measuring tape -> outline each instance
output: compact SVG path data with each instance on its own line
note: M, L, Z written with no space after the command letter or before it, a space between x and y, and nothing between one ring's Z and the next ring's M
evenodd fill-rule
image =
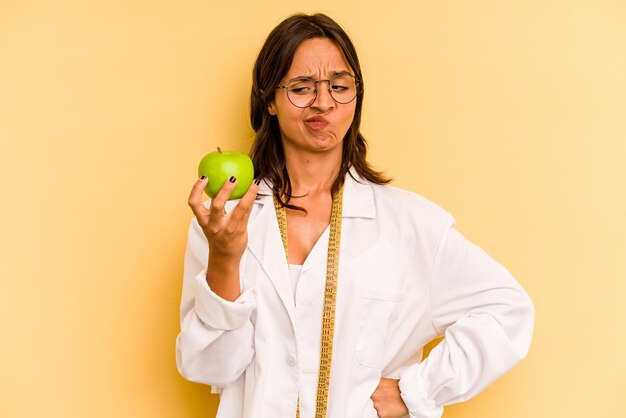
M340 246L342 212L343 186L341 186L333 199L330 223L330 231L328 244L327 265L322 321L320 364L318 378L315 418L326 418L332 356L335 316L338 270ZM275 197L274 202L280 231L286 256L288 257L288 245L286 211ZM296 418L300 418L300 404L298 396Z

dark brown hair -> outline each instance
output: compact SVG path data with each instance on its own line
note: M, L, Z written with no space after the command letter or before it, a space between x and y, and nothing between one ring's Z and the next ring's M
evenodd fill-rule
M288 203L291 197L291 184L285 164L280 132L277 118L269 113L268 108L273 101L276 87L288 72L297 49L303 41L314 38L326 38L331 40L338 46L357 79L357 100L354 118L343 140L342 162L331 191L333 197L344 181L351 165L362 178L377 184L385 184L391 181L380 172L374 170L366 160L367 144L360 131L364 87L360 65L355 49L348 35L335 21L323 14L308 15L297 14L289 17L272 30L265 42L256 60L253 71L253 80L250 101L250 114L251 124L256 134L250 154L255 168L255 177L269 180L273 186L273 193L282 205L290 208L301 209Z

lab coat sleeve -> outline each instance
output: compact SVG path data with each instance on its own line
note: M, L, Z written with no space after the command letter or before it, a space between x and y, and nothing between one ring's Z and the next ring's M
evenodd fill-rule
M468 399L477 394L510 369L527 355L532 337L534 322L534 307L528 295L506 269L495 261L484 251L464 238L454 227L454 219L447 213L447 222L435 256L431 272L430 293L432 325L439 335L445 335L444 339L433 349L427 359L404 370L400 380L400 390L412 418L433 418L441 416L444 405L460 402Z
M185 256L184 275L180 317L180 332L176 341L176 359L179 372L189 380L222 388L227 386L236 380L250 363L254 355L253 342L253 325L250 318L256 307L254 292L252 289L245 291L233 302L227 301L212 292L206 281L206 272L208 257L208 243L195 217L189 229L189 236Z

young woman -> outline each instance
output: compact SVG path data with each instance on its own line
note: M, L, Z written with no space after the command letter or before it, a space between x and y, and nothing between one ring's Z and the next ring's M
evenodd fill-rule
M507 270L455 230L452 215L418 195L387 186L388 180L366 162L366 144L359 130L364 86L356 51L347 35L330 17L319 15L294 15L276 26L267 39L254 66L251 100L251 120L256 136L251 153L258 178L241 200L227 201L238 180L231 177L212 202L202 203L202 191L208 179L199 179L188 200L195 216L189 232L181 309L181 331L177 340L177 363L180 373L190 380L212 385L221 395L218 417L230 418L325 417L440 417L444 405L470 399L527 355L533 328L533 306L528 296ZM421 362L425 344L442 334L446 338Z

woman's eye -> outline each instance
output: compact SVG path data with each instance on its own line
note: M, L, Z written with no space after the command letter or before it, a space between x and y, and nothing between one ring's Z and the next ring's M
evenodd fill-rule
M343 92L347 90L349 88L346 86L338 85L334 85L331 87L333 91L338 92Z
M294 87L290 89L290 92L297 94L305 94L309 93L312 89L311 88L307 86L302 86L304 87Z

